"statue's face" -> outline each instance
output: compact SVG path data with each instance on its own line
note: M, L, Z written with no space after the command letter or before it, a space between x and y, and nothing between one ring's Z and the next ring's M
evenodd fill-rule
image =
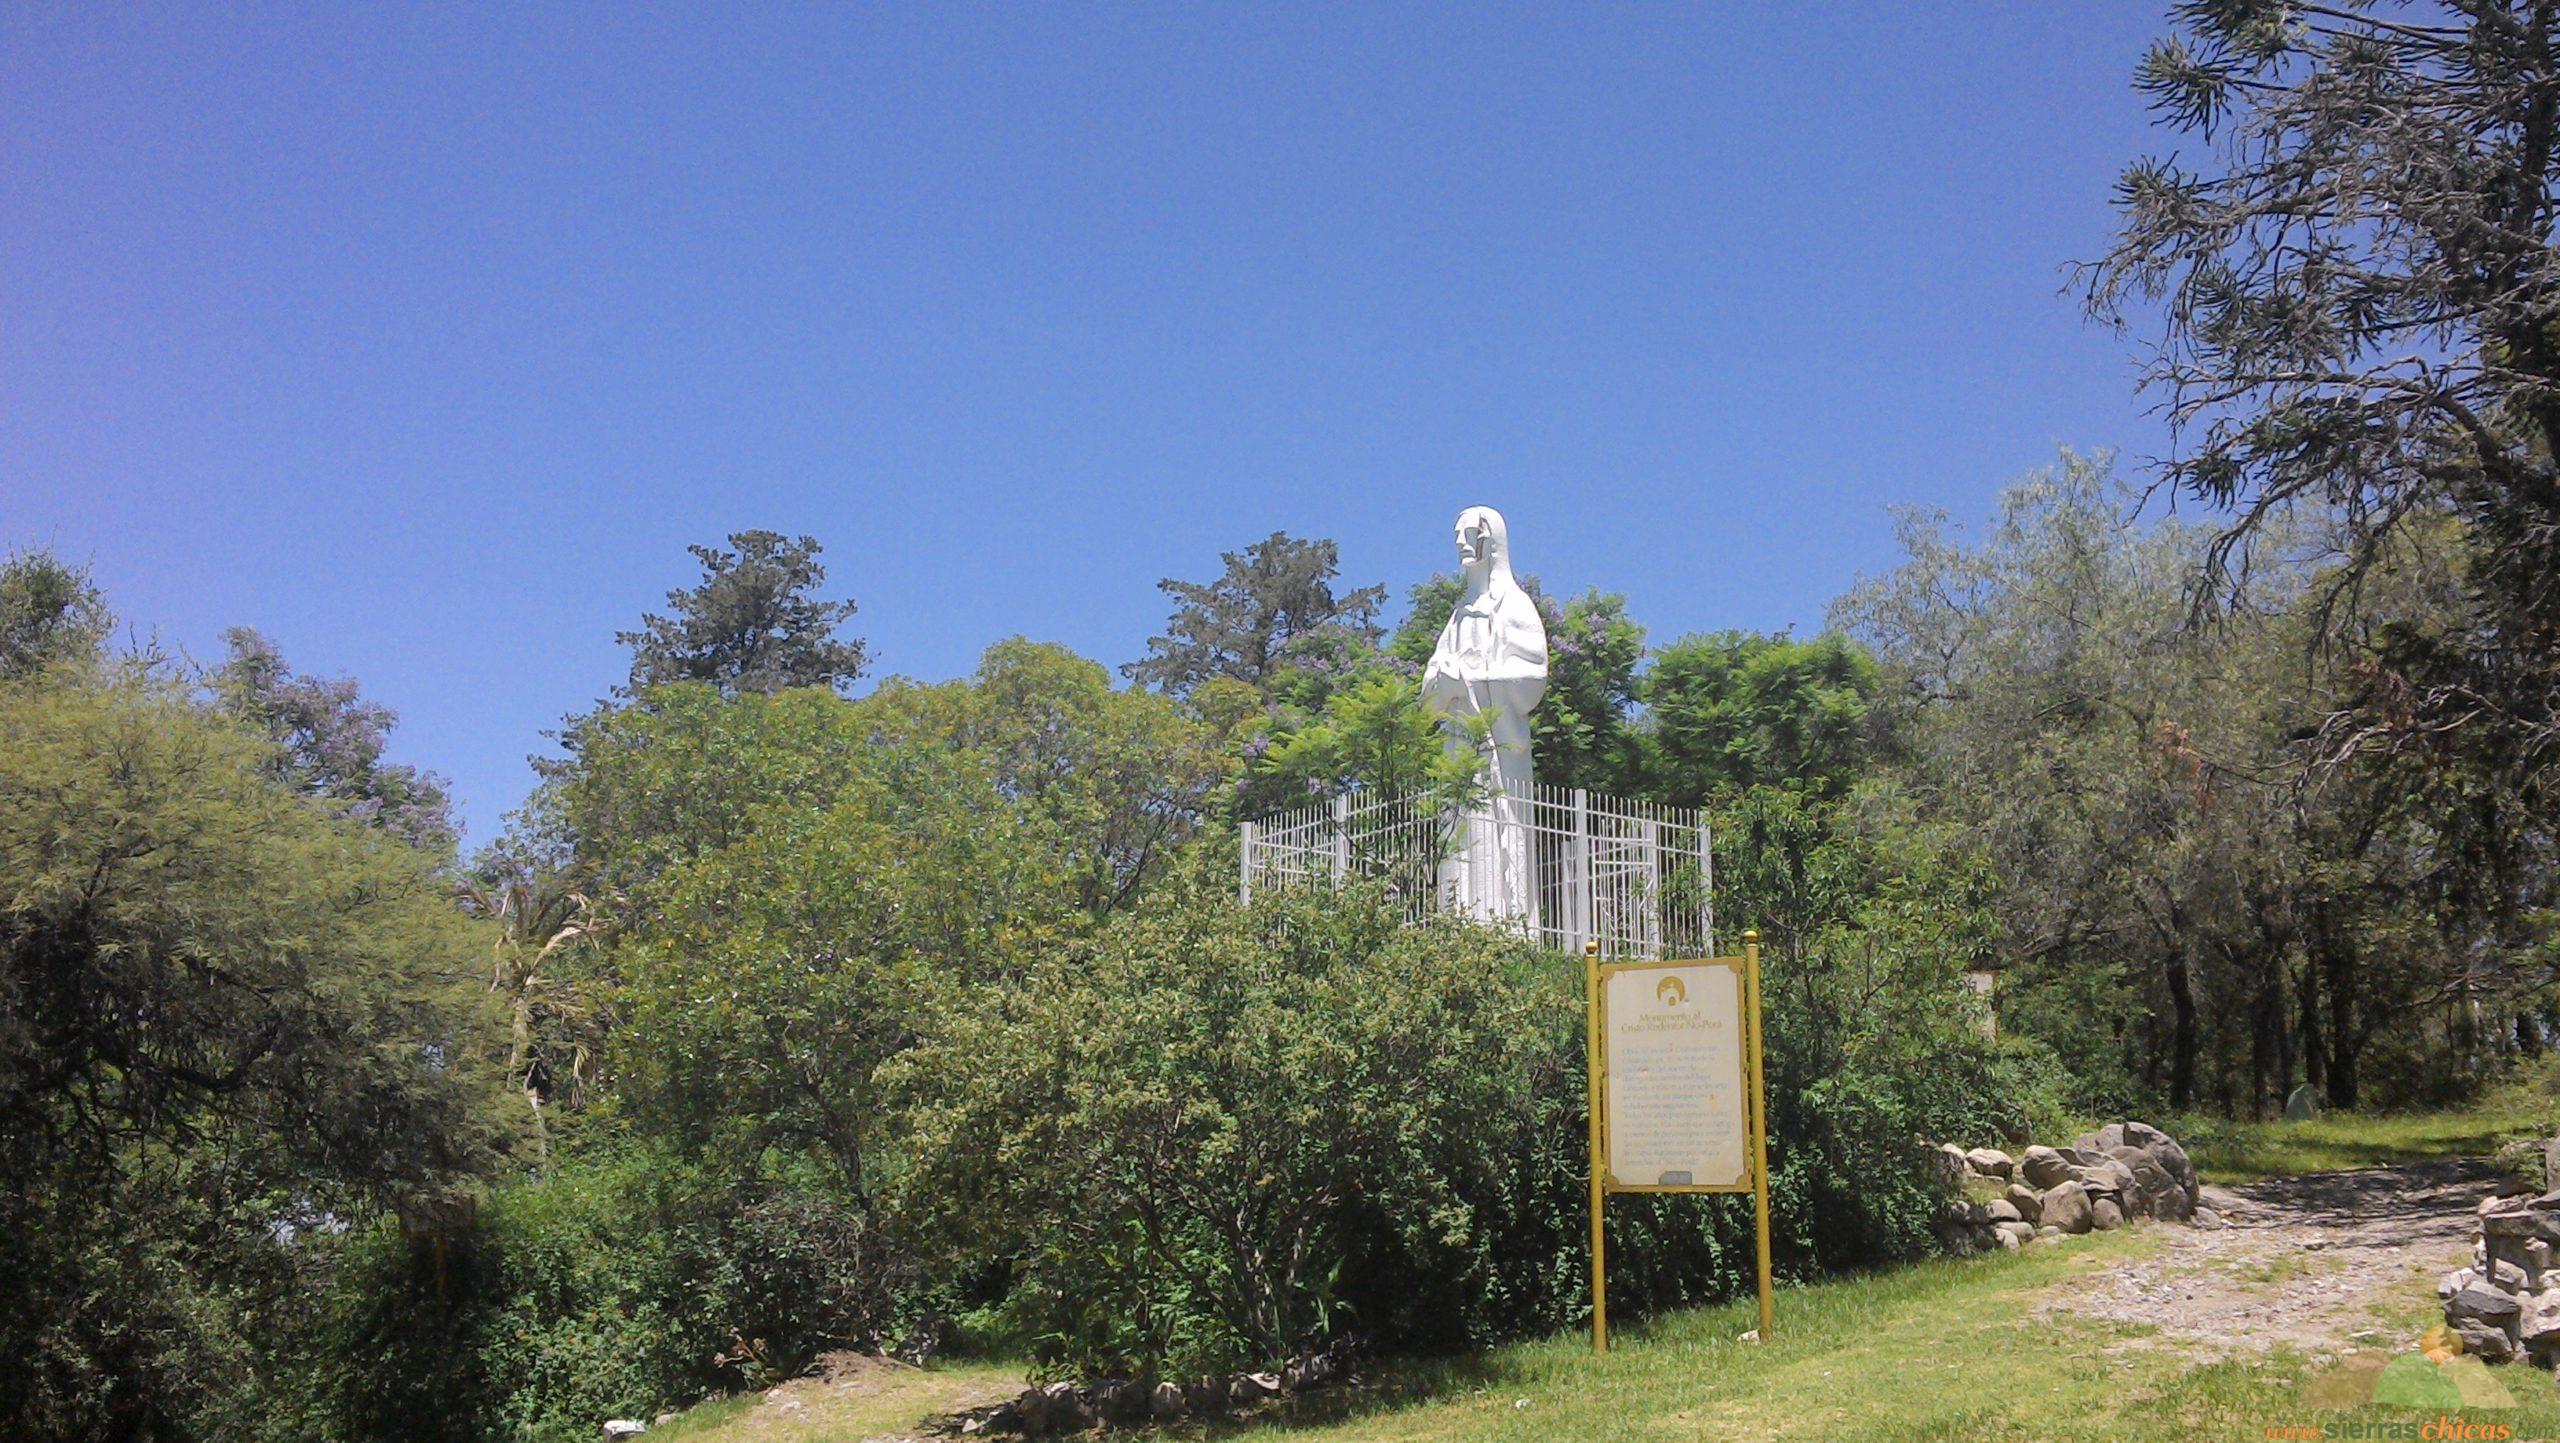
M1462 566L1472 569L1487 560L1489 546L1489 528L1482 519L1472 515L1461 517L1455 532L1456 544Z

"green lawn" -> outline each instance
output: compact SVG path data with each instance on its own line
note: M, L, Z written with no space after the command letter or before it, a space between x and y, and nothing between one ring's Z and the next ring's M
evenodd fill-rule
M2303 1121L2246 1122L2207 1117L2180 1118L2162 1126L2186 1148L2207 1182L2235 1184L2282 1176L2451 1158L2494 1156L2503 1145L2547 1137L2560 1127L2560 1107L2548 1098L2520 1088L2499 1091L2478 1108L2452 1112L2371 1115L2340 1113Z

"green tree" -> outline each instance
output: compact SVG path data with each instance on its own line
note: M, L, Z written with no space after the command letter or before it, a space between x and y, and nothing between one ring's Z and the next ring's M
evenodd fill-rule
M1058 646L1014 638L987 649L973 678L933 687L892 680L860 708L872 744L883 749L953 748L986 758L997 790L1041 821L1065 853L1081 911L1098 916L1128 902L1194 832L1231 768L1212 731L1160 693L1115 689L1103 667Z
M1019 968L1019 952L1046 933L1075 926L1068 881L1041 826L1018 809L996 805L983 758L960 756L900 770L895 781L858 777L823 808L767 811L747 837L670 877L660 910L622 951L624 1031L619 1078L642 1123L654 1133L727 1158L751 1158L769 1147L796 1151L831 1163L844 1194L862 1202L878 1184L874 1146L885 1117L871 1078L881 1064L914 1042L923 1012L943 990L994 985Z
M1835 633L1806 642L1782 635L1723 632L1683 638L1659 650L1643 686L1651 794L1675 804L1692 805L1768 785L1823 799L1837 795L1873 763L1876 752L1874 701L1879 672L1862 648Z
M386 706L363 698L355 679L294 675L273 643L252 629L235 627L226 633L227 659L206 678L215 705L267 737L273 749L269 772L294 790L324 802L335 814L383 828L413 846L450 856L459 839L442 779L412 766L382 760L397 716Z
M300 1305L299 1256L279 1240L436 1192L476 1170L492 1145L492 1031L473 984L477 941L424 854L335 817L273 780L267 741L196 707L178 689L132 680L76 683L43 675L0 685L0 1144L11 1160L10 1185L0 1189L0 1412L13 1436L41 1439L177 1439L228 1436L261 1405L245 1391L290 1361L279 1353Z
M2207 556L2206 575L2229 583L2247 574L2230 560L2297 502L2333 512L2348 562L2328 582L2343 593L2393 548L2402 520L2430 512L2459 518L2467 548L2468 625L2446 632L2397 632L2373 658L2372 677L2325 730L2330 751L2449 745L2457 732L2477 735L2475 760L2506 767L2538 791L2560 759L2560 327L2553 324L2554 222L2560 194L2560 40L2544 0L2428 0L2404 6L2310 5L2288 0L2181 0L2174 30L2145 56L2136 84L2190 144L2177 158L2136 161L2117 186L2122 225L2113 249L2086 272L2091 313L2122 325L2132 305L2158 306L2163 325L2146 377L2164 396L2180 442L2163 475L2182 490L2238 512Z
M868 658L862 640L838 638L837 632L858 610L853 600L827 601L814 596L826 577L816 540L751 529L728 536L729 550L699 545L688 548L704 570L697 585L667 593L672 615L645 614L640 630L616 635L634 654L626 692L635 696L671 682L707 682L725 695L748 693L769 696L799 686L842 690L860 675Z
M94 656L112 628L112 616L86 569L62 562L47 550L20 551L0 560L0 679L28 675L50 664Z
M1385 598L1381 585L1337 593L1338 549L1331 540L1304 540L1278 532L1241 550L1222 554L1223 573L1213 581L1197 584L1167 577L1158 587L1177 602L1165 633L1149 640L1147 657L1124 666L1124 673L1141 684L1175 696L1187 696L1212 678L1226 678L1259 688L1268 683L1294 641L1326 627L1344 630L1372 645L1380 632L1373 617Z

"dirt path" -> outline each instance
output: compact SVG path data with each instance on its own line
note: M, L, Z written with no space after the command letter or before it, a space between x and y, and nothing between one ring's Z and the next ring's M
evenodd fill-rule
M2468 1258L2478 1200L2494 1187L2500 1175L2484 1162L2453 1161L2294 1177L2230 1188L2206 1186L2203 1201L2227 1223L2220 1229L2153 1225L2165 1241L2160 1253L2070 1285L2046 1310L2156 1327L2158 1340L2212 1353L2239 1353L2289 1347L2312 1353L2340 1352L2357 1345L2406 1341L2386 1335L2389 1313L2405 1311L2413 1285L2427 1285Z

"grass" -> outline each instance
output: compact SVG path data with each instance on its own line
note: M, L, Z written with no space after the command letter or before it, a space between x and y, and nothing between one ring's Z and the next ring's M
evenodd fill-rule
M2037 1437L2161 1443L2267 1438L2270 1425L2419 1425L2430 1415L2378 1406L2326 1413L2302 1405L2299 1387L2325 1364L2284 1352L2257 1360L2196 1361L2135 1328L2042 1314L2045 1301L2161 1245L2156 1229L2132 1229L2013 1254L1934 1263L1780 1292L1776 1336L1765 1344L1739 1341L1757 1319L1748 1303L1685 1311L1624 1326L1607 1357L1594 1356L1580 1333L1505 1347L1471 1359L1408 1364L1375 1374L1366 1388L1302 1398L1288 1410L1245 1423L1149 1430L1133 1436L1163 1442L1265 1438L1291 1443L1573 1443L1577 1440L1863 1439L1889 1443ZM968 1381L1000 1391L1001 1370L914 1373L848 1412L777 1432L768 1407L730 1414L679 1435L699 1443L853 1443L866 1438L912 1435ZM2471 1417L2512 1427L2514 1438L2560 1437L2560 1395L2527 1367L2497 1370L2521 1406ZM2382 1349L2406 1351L2432 1317L2432 1295L2416 1279L2379 1325Z
M2385 1114L2335 1113L2309 1120L2253 1122L2194 1115L2163 1125L2186 1148L2206 1181L2231 1185L2281 1176L2496 1154L2502 1146L2551 1136L2560 1112L2548 1097L2523 1088L2499 1090L2476 1108L2450 1112Z

